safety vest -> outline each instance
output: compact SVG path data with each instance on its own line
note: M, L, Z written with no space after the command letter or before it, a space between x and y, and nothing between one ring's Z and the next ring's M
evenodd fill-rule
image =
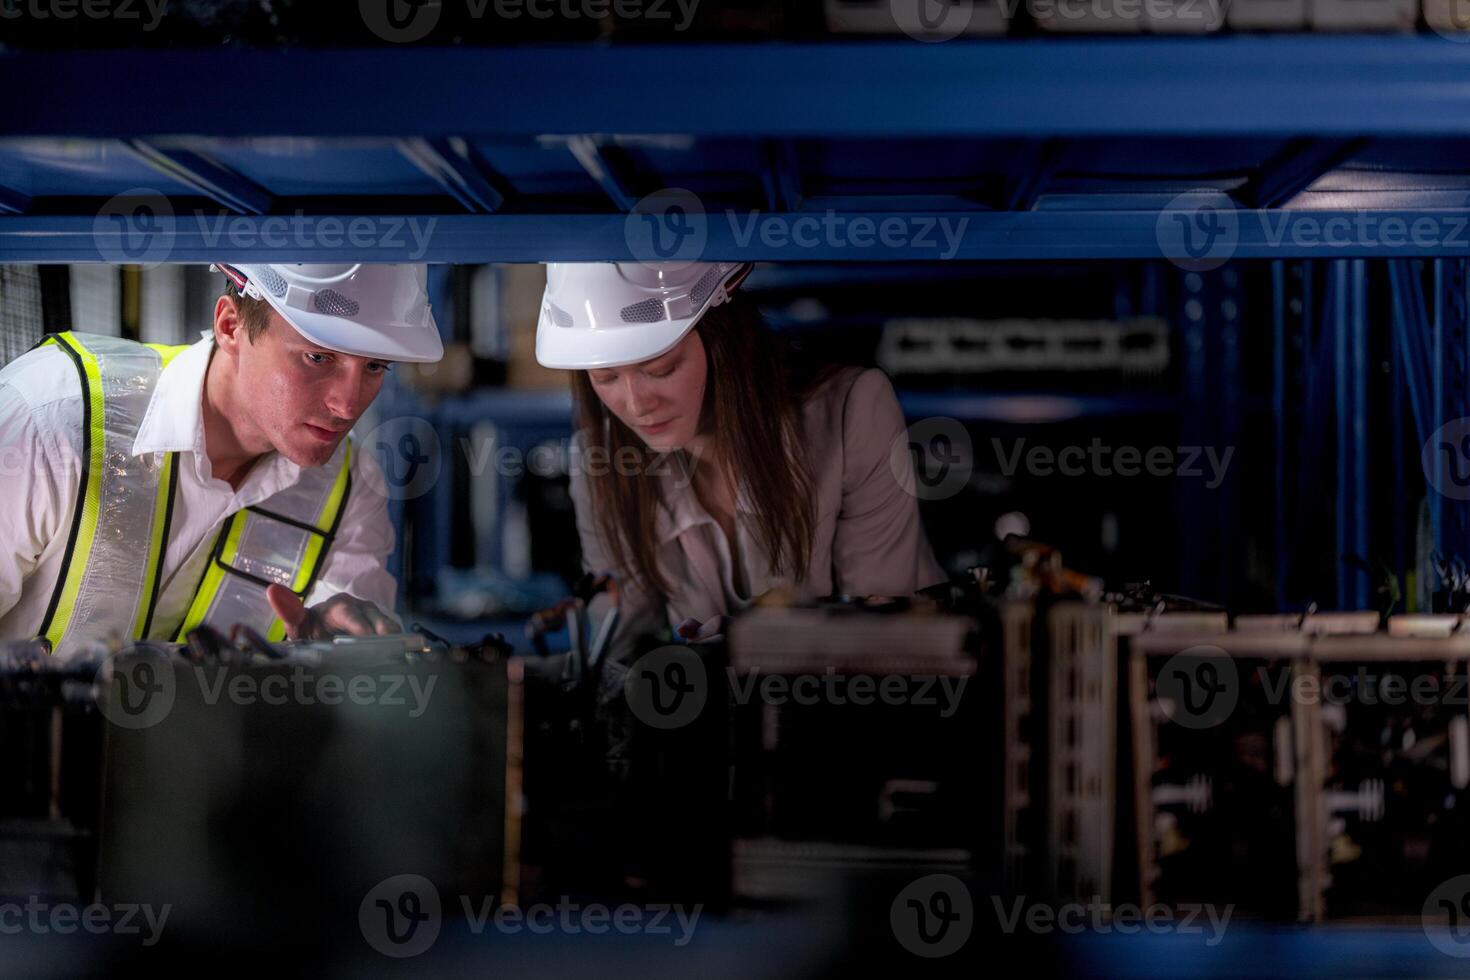
M81 477L61 569L39 633L50 642L53 653L66 654L87 643L116 636L179 641L202 623L224 630L243 623L277 642L285 637L284 624L274 616L265 594L269 584L282 584L304 599L313 585L342 518L350 491L351 442L346 439L326 466L302 470L299 481L263 502L232 514L217 531L201 579L183 620L175 625L154 622L178 478L178 452L133 455L132 448L162 369L185 348L141 343L68 331L50 336L38 346L58 346L75 364L83 395L83 426L71 435L81 463Z

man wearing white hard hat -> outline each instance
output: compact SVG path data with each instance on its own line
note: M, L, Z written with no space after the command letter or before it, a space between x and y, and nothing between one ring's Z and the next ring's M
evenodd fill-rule
M346 434L373 401L393 361L437 362L443 347L426 297L426 267L407 265L219 265L227 280L209 331L193 346L167 347L75 332L56 334L0 371L0 498L12 503L0 513L0 640L46 638L57 655L68 656L92 641L120 640L180 641L201 624L227 631L240 623L273 640L394 631L395 582L384 566L393 544L381 474L369 453L357 451Z
M621 625L611 655L625 659L640 633L670 627L686 638L707 638L721 631L725 618L774 588L811 598L835 594L902 596L945 580L920 523L903 413L891 384L881 370L846 367L806 373L796 370L748 297L737 291L751 266L740 263L552 263L537 330L536 355L544 366L572 370L577 429L570 486L587 570L617 575Z

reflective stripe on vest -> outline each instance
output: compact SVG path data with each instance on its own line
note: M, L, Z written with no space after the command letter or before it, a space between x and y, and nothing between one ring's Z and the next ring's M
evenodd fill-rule
M154 619L178 480L178 453L131 453L161 370L185 347L165 347L77 333L62 333L48 338L41 344L61 347L77 368L83 394L83 424L79 441L81 476L67 544L57 582L40 630L56 653L69 653L81 644L119 635L143 640L160 632ZM278 640L285 634L264 596L270 583L284 584L304 599L314 583L346 506L350 488L351 443L346 439L335 455L340 465L303 470L298 483L277 493L260 505L232 515L216 537L204 575L183 622L171 633L176 639L204 622L222 629L241 622Z
M152 617L157 598L156 585L171 516L174 466L173 454L156 453L132 457L132 444L163 366L183 349L138 344L113 338L95 338L68 333L50 336L41 346L57 345L76 366L83 396L79 486L61 569L39 633L50 641L53 651L62 652L76 644L117 632L136 638ZM161 485L169 495L159 501Z
M192 604L173 637L176 641L204 622L223 627L241 623L254 627L274 643L285 638L285 625L274 615L265 594L270 584L283 585L304 600L314 584L324 558L341 522L351 490L350 468L352 449L350 441L345 441L346 451L324 500L319 488L303 481L272 496L265 505L250 507L231 516L217 536L213 550Z

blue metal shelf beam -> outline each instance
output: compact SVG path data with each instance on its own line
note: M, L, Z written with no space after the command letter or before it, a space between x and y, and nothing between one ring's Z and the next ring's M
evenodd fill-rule
M130 250L147 261L206 262L229 256L238 261L352 261L503 262L649 260L629 243L624 215L582 214L231 216L198 212L159 216L142 228L99 227L93 216L8 216L0 220L0 262L73 262L126 261ZM1166 208L1136 211L926 212L860 212L792 215L750 211L712 212L696 223L707 237L699 256L707 260L887 262L976 260L1157 259L1166 256L1158 228L1172 214ZM1470 257L1470 210L1354 212L1350 211L1275 212L1242 210L1232 212L1237 226L1231 258ZM1373 233L1354 238L1359 220L1371 220ZM343 231L354 221L362 232L349 237ZM1312 228L1311 237L1298 236L1297 228Z
M507 49L454 48L11 52L0 55L0 131L6 134L127 137L179 133L214 135L444 137L469 133L557 134L682 132L698 136L973 136L1127 134L1342 136L1470 133L1470 47L1432 36L1240 36L1199 38L1015 39L923 45L910 42L536 46ZM249 78L252 96L222 111L210 100L159 98L159 92L192 91L200 78ZM372 93L372 111L362 111L363 93Z
M437 182L447 194L456 200L470 213L485 214L497 212L504 203L504 195L494 186L482 161L478 160L473 150L462 137L437 139L407 138L398 141L399 152Z
M30 207L30 196L0 186L0 215L17 214L22 214Z
M196 191L201 195L236 213L255 215L264 214L271 210L273 202L272 195L239 174L199 153L177 148L159 146L145 139L125 139L122 144L136 157L160 173Z
M614 162L608 157L599 141L593 137L584 135L570 138L567 142L568 149L589 176L604 192L614 207L621 212L628 212L633 209L636 199Z
M1246 197L1251 204L1260 209L1278 208L1287 204L1299 193L1305 190L1316 180L1348 160L1366 145L1367 140L1304 140L1293 146L1257 178Z

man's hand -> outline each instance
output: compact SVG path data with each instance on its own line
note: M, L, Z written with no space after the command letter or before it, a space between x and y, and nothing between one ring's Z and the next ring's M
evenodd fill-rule
M295 594L285 587L273 584L267 588L267 597L272 609L285 626L287 637L292 640L318 640L341 634L359 635L390 634L401 632L401 625L383 614L375 604L341 593L308 609Z

